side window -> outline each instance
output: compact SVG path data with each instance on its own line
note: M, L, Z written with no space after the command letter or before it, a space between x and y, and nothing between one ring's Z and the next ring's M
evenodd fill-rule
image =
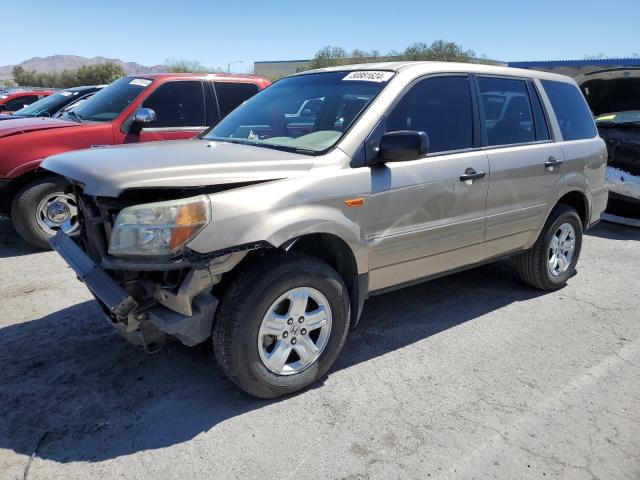
M39 99L38 98L37 95L25 95L27 96L22 96L11 100L6 103L7 110L11 111L15 111L20 109L27 105L29 105Z
M386 122L386 131L406 130L425 131L429 137L429 152L439 152L471 148L473 140L473 122L472 105L469 80L467 76L444 76L424 79L412 87L394 108Z
M537 141L551 140L548 126L542 103L535 86L531 81L529 84L529 90L531 97L531 101L533 109L535 128L535 136Z
M199 81L174 81L163 84L156 90L143 102L142 107L153 109L157 117L157 121L144 125L148 128L169 127L196 127L206 125L203 84Z
M478 81L484 114L483 120L487 131L488 145L493 146L526 143L535 141L535 131L533 123L533 117L526 82L522 80L515 79L488 77L478 77Z
M215 82L214 83L215 89L220 110L220 116L223 117L225 116L246 100L259 92L257 85L250 83Z
M546 80L542 80L541 82L550 101L558 121L564 141L592 138L596 136L596 129L594 121L588 106L582 94L575 85L568 83Z

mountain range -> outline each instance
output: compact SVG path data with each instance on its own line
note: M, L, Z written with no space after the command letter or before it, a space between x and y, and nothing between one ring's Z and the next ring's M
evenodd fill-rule
M100 57L89 58L75 55L55 55L46 57L35 57L17 64L28 70L35 70L39 72L48 72L77 69L83 66L100 64L110 62L115 64L121 66L128 75L151 73L158 73L168 71L168 67L164 65L145 66L134 62L125 62L119 59ZM15 65L0 66L0 79L12 79L12 70Z

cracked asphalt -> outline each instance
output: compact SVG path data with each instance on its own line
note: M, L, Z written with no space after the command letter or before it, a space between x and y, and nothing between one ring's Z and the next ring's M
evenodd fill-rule
M256 400L238 392L216 367L209 344L191 350L174 343L155 355L143 354L117 336L98 314L89 294L55 253L29 250L16 236L6 219L0 221L0 479L173 478L267 479L516 478L640 479L640 229L602 224L586 235L577 274L562 290L545 294L520 285L509 262L497 263L369 299L358 330L352 331L337 365L314 389L277 401Z

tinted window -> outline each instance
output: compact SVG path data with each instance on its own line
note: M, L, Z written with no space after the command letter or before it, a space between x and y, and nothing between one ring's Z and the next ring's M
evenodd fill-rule
M430 78L420 81L408 92L394 108L387 120L386 127L387 132L399 130L407 130L424 131L429 135L429 152L436 152L471 148L473 128L472 107L469 82L468 78L464 76Z
M214 82L218 102L220 110L220 115L223 117L233 110L239 105L249 98L256 94L259 90L255 84L247 83Z
M144 126L148 128L161 127L173 127L202 126L206 125L203 84L199 81L176 81L166 83L153 92L143 103L142 107L153 109L157 117L156 121Z
M34 102L38 99L37 95L28 95L22 96L9 101L5 104L8 111L15 111L21 109L25 106L30 104Z
M535 133L532 112L526 82L522 80L486 77L478 77L480 91L484 113L484 120L487 132L488 145L493 146L524 143L535 141Z
M529 83L529 87L534 116L535 132L536 140L541 141L548 140L550 139L550 135L548 126L541 101L536 88L532 83Z
M590 111L582 94L577 87L571 84L562 82L543 80L542 84L549 98L559 124L564 141L592 138L596 136L596 127Z

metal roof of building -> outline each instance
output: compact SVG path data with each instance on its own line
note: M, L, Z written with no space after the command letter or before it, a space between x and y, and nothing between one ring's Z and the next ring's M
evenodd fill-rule
M558 67L601 66L621 65L624 66L640 66L640 58L633 58L616 58L569 60L552 60L530 61L515 61L506 63L510 67L520 68L543 67Z

